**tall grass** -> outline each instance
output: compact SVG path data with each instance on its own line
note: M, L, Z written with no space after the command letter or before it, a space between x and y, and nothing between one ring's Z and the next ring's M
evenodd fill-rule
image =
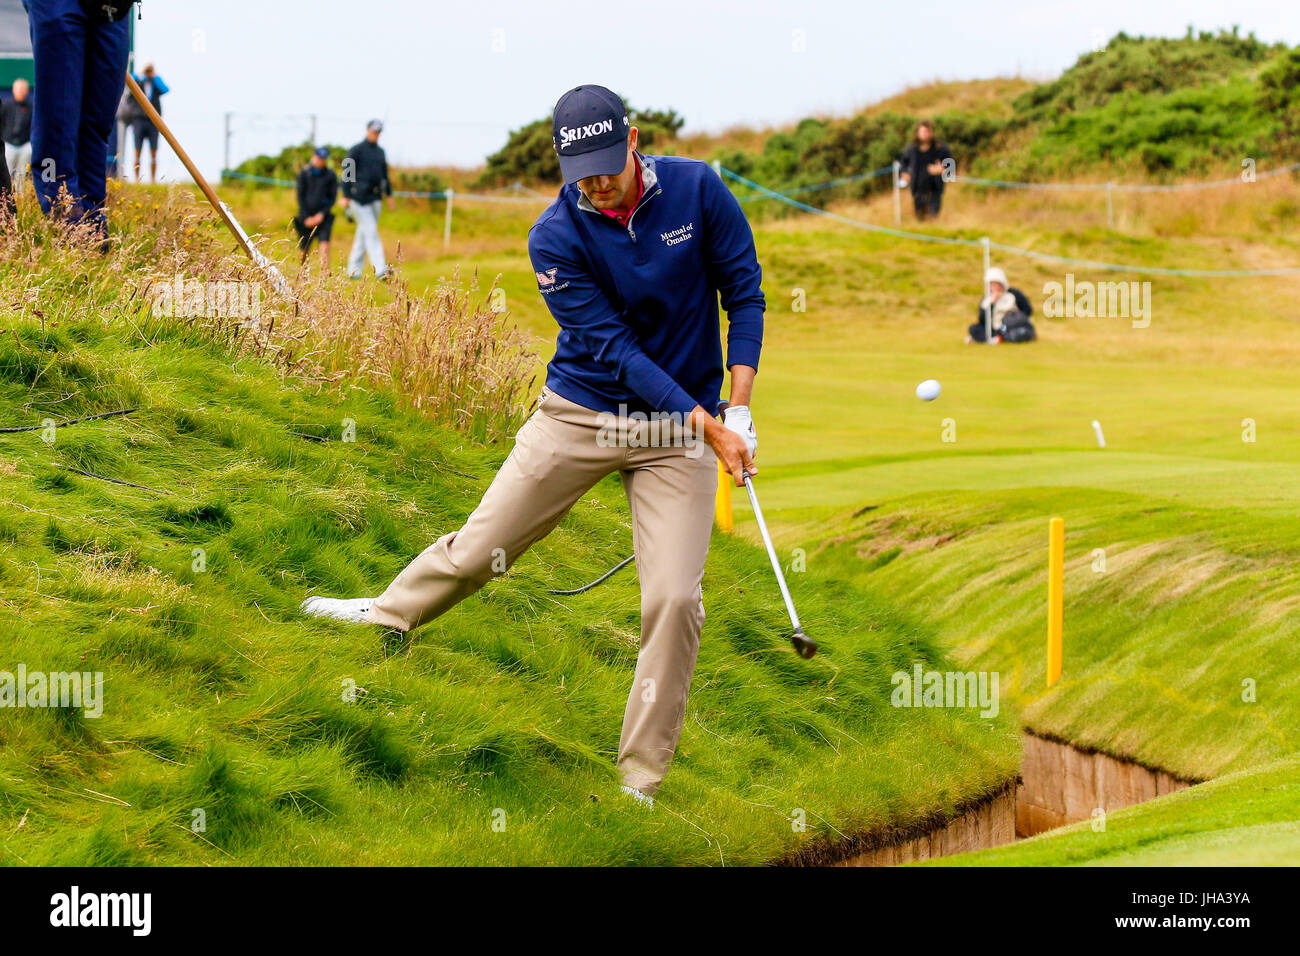
M483 296L476 272L465 285L457 272L425 294L414 294L400 274L389 280L393 294L385 300L371 299L364 308L356 306L357 287L335 274L318 278L305 288L304 305L314 312L304 321L301 313L285 320L291 329L305 321L312 349L302 357L327 369L345 371L352 377L376 381L392 388L411 406L459 428L482 441L518 425L530 410L525 400L536 358L524 333L506 324L491 306L495 282Z
M278 296L264 274L238 251L224 229L187 188L162 190L111 190L112 247L103 252L88 231L50 223L38 214L31 191L23 197L17 219L0 228L0 273L4 302L10 310L53 326L93 316L105 323L128 322L147 343L166 326L180 325L193 334L223 343L236 353L256 355L275 364L282 373L340 389L381 385L394 389L400 401L486 442L513 431L526 415L536 360L527 336L509 323L507 313L493 308L495 283L482 290L476 273L465 283L456 272L426 292L414 293L402 277L400 258L388 283L352 282L337 274L311 275L279 261L280 269L296 277L293 298ZM229 310L204 308L193 314L162 308L161 290L178 279L206 283L246 283L257 292L258 315L230 314ZM272 255L292 249L286 242L268 247Z

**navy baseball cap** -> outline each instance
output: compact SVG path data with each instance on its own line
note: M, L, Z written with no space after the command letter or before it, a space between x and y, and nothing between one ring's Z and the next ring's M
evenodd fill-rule
M329 149L323 145L314 149L314 155L320 158L327 159L329 158Z
M611 176L623 172L627 162L626 145L630 130L630 120L621 98L605 87L593 85L578 86L565 93L556 104L553 116L553 141L564 181L567 185L592 176Z

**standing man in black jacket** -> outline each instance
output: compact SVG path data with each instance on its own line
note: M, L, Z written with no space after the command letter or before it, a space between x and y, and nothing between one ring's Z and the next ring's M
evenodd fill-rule
M302 261L306 260L312 241L317 239L320 249L322 273L330 269L329 247L334 216L332 209L338 194L338 178L326 163L330 152L323 145L315 150L308 165L301 170L297 178L298 213L293 222L298 235Z
M945 181L955 175L955 165L951 154L946 145L935 141L932 123L926 120L918 124L914 140L905 150L900 160L899 184L901 188L911 188L915 213L918 220L937 217L940 211Z
M382 198L388 195L390 206L392 193L385 153L377 142L383 127L382 122L377 119L367 123L365 139L350 149L343 163L342 187L343 197L341 205L356 222L356 232L348 264L349 278L361 278L367 255L378 278L384 278L389 272L377 226L382 206Z

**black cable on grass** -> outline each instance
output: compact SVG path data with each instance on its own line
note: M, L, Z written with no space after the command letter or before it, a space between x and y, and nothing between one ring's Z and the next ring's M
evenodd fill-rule
M588 584L573 590L549 590L545 592L551 595L566 596L581 594L599 585L634 560L635 555L631 555L621 561L603 575Z
M108 412L85 416L58 423L54 423L54 427L59 428L66 427L81 422L124 415L137 411L141 407L137 406ZM0 427L0 433L16 433L40 430L47 427L44 423L39 425Z
M463 477L472 481L479 481L478 476L467 472L455 470L437 462L428 462L438 470L457 477ZM296 438L307 438L307 441L329 442L334 440L325 434L312 434L308 432L289 432Z
M441 471L464 478L472 480L480 480L478 476L462 472L433 461L432 466Z
M86 471L70 466L62 465L60 467L79 475L154 493L159 494L168 494L168 492L150 488L123 480L97 474Z

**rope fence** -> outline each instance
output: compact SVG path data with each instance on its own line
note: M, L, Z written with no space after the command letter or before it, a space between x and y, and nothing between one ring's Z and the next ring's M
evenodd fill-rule
M1125 272L1137 274L1213 278L1228 278L1262 276L1300 275L1300 267L1277 269L1183 269L1094 261L1056 255L996 242L987 237L976 239L932 235L869 223L825 210L771 189L721 166L715 166L722 176L792 207L851 227L904 239L931 243L994 249L1005 253L1019 255L1039 260L1105 271Z
M996 242L988 237L976 239L928 234L865 222L815 206L793 197L894 173L896 222L899 216L898 164L850 176L779 192L724 167L715 161L713 166L720 176L752 191L755 195L737 197L741 203L768 198L807 213L854 228L907 240L994 250L1037 260L1096 270L1147 275L1218 278L1300 275L1300 267L1269 269L1188 269L1107 262L1062 256ZM1147 192L1211 188L1246 182L1238 178L1206 182L1166 184L1031 183L957 176L954 182L993 187L1053 190L1115 190ZM454 200L458 199L478 202L521 203L551 202L552 197L515 185L509 195L457 192L452 189L433 191L394 190L394 197L445 200L444 247L450 244ZM223 170L222 177L291 189L296 185L293 181ZM1257 173L1257 180L1300 170L1300 162Z
M1234 185L1247 185L1252 182L1300 170L1300 162L1256 173L1250 181L1239 176L1213 181L1193 181L1169 184L1080 183L1041 183L1000 180L966 176L958 176L952 181L990 187L1034 190L1077 191L1089 190L1146 193L1217 188Z
M550 203L552 198L516 184L510 188L511 195L457 192L453 189L430 191L394 190L392 194L394 198L439 199L446 201L444 221L444 249L450 246L452 230L454 201L459 200L502 203ZM258 184L287 188L296 188L294 181L248 174L226 169L221 171L223 179L241 180Z
M1167 184L1084 183L1050 183L1004 180L958 175L945 182L952 184L1027 191L1082 192L1105 192L1107 223L1109 228L1115 228L1113 193L1147 193L1193 191L1248 184L1280 175L1300 171L1300 162L1259 172L1252 171L1249 179L1242 175L1226 179L1210 181L1195 181ZM811 193L866 180L893 173L892 187L895 224L901 224L902 218L900 163L896 161L890 166L867 172L785 190L781 195L790 196ZM745 203L774 198L766 194L738 197L738 201ZM719 163L714 161L714 169L720 169Z

